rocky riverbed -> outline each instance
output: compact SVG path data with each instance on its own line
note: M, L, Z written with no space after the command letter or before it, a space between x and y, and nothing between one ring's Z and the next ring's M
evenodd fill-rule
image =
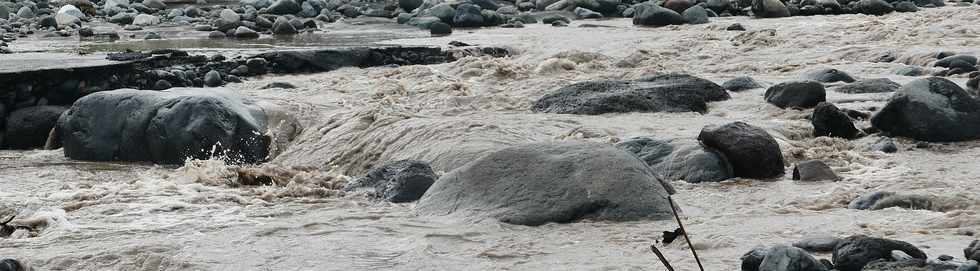
M9 55L0 55L0 66L30 58L28 47L82 58L63 40L45 45L44 31L79 37L93 24L93 32L122 34L119 41L83 40L76 44L99 67L106 51L137 49L110 62L119 80L99 86L86 72L56 85L37 76L0 78L5 83L3 146L19 150L0 150L0 223L0 264L0 270L332 270L559 269L662 270L663 266L649 247L655 244L677 271L698 269L686 242L663 232L676 230L667 195L675 201L705 270L976 270L980 201L975 160L980 155L977 90L978 31L973 26L980 7L968 3L910 2L917 12L880 12L870 7L898 9L902 2L780 2L787 15L764 0L761 7L705 1L700 12L678 1L606 5L580 1L498 3L497 9L483 1L442 6L430 3L295 3L297 10L276 11L291 0L158 6L152 1L119 6L107 3L76 3L83 14L66 25L36 28L40 20L18 15L26 4L1 2L18 17L3 22ZM266 36L327 35L350 27L390 34L336 44L372 47L354 51L304 38L296 43ZM139 29L101 20L124 13L159 17ZM65 3L36 4L24 12L57 17ZM212 48L194 47L220 29L239 17ZM682 23L650 28L648 24L676 15ZM430 15L451 29L453 34L435 33ZM257 27L262 20L302 33L276 33L277 27ZM698 24L688 17L702 13L723 15ZM48 95L56 87L83 91L70 96ZM146 42L147 30L175 43ZM448 20L432 14L451 7L457 15ZM192 44L181 50L151 50L176 44ZM525 24L520 13L548 23ZM399 26L431 20L425 29ZM242 26L260 36L236 36ZM474 26L477 16L497 22Z

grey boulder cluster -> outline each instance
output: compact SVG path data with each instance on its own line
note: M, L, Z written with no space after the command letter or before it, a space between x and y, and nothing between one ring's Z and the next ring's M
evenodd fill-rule
M831 270L844 271L926 270L947 270L954 271L977 270L977 260L971 257L971 252L975 251L976 241L964 250L967 259L957 260L953 256L943 255L931 260L922 250L911 244L903 241L859 235L855 235L844 238L822 236L806 238L791 245L776 245L769 247L759 246L742 255L741 271L827 271ZM831 260L823 259L818 260L808 253L832 253Z

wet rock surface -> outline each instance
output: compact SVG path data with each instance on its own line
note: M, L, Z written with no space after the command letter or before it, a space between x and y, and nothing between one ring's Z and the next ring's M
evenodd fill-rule
M734 122L725 125L704 127L698 137L704 145L718 150L726 156L732 165L734 176L756 179L767 179L784 176L784 160L779 146L775 139L764 130L743 122Z
M563 143L540 143L513 147L494 152L454 170L439 178L419 202L417 208L423 215L455 215L471 219L492 218L507 223L525 225L539 225L551 222L567 223L585 219L624 221L646 219L667 219L672 216L666 195L675 192L671 186L658 178L649 166L628 152L604 144L567 142Z

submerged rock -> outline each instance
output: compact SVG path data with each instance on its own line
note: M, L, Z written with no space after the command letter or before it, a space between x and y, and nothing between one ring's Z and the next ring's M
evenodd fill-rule
M829 236L818 236L816 237L809 237L793 243L793 246L799 248L812 252L832 252L838 243L842 239L838 238Z
M769 87L765 94L765 100L769 103L777 106L781 108L811 108L826 100L826 92L824 86L818 82L814 81L794 81L790 82L785 82Z
M845 72L837 69L827 68L819 68L821 69L816 69L805 72L800 77L805 80L817 81L818 82L825 83L842 82L851 83L857 81L852 76Z
M698 142L677 139L671 140L659 140L648 137L631 138L621 142L617 146L635 154L653 168L655 172L661 173L660 177L667 180L683 180L690 183L713 182L723 181L734 177L733 171L725 156L716 150L705 147Z
M426 162L411 160L403 160L388 163L370 170L367 175L357 179L347 185L343 190L350 191L362 191L374 196L390 202L398 203L411 202L420 199L435 181L437 177L431 167Z
M77 100L58 122L59 135L63 141L65 155L72 159L99 161L148 161L167 164L181 164L188 158L207 159L213 156L222 156L236 162L253 163L267 159L269 139L264 136L266 122L264 110L228 91L220 89L172 89L168 91L150 91L123 89L93 93Z
M931 77L913 81L907 84L894 94L883 108L871 118L871 122L874 127L893 136L904 136L919 140L935 142L963 141L980 138L980 102L956 84L946 79L937 77Z
M805 182L828 181L839 181L840 179L828 165L821 161L817 160L809 160L798 163L793 170L793 179L796 180Z
M593 81L577 83L561 88L546 95L538 100L532 107L532 111L546 113L597 115L598 114L620 112L707 112L706 102L728 99L728 94L719 86L706 80L688 75L673 74L650 77L635 81Z
M10 113L6 120L6 130L4 134L2 143L4 148L13 149L30 149L43 147L52 129L56 126L59 116L68 108L60 106L34 106L19 109Z
M512 147L493 152L452 171L441 177L418 202L417 209L422 215L451 215L469 218L491 218L507 223L525 225L539 225L551 222L565 223L586 219L621 221L648 219L668 219L673 216L667 196L675 191L669 184L659 179L650 167L633 155L610 145L579 142L560 142L556 143L537 143Z
M891 259L891 251L896 250L901 251L917 259L927 259L926 254L914 246L906 242L881 238L877 238L860 235L856 235L842 239L835 248L833 254L833 263L837 270L842 271L861 271L864 266L874 261L882 259Z
M815 108L811 116L811 122L814 128L813 136L818 137L823 136L838 137L848 139L858 138L862 133L854 125L850 117L843 111L838 108L834 105L826 102L820 102Z
M831 90L842 93L854 94L873 93L881 93L894 92L901 88L901 85L887 78L876 78L874 79L867 79L861 80L848 84L838 86L831 89Z
M785 166L783 157L779 146L775 139L764 130L742 122L735 122L720 126L708 126L703 128L697 139L707 146L718 150L726 156L732 165L735 176L740 177L758 179L766 179L779 177L784 175Z
M751 77L747 76L741 76L734 78L727 81L722 84L723 88L729 91L736 92L740 92L746 90L759 88L763 88L763 86Z

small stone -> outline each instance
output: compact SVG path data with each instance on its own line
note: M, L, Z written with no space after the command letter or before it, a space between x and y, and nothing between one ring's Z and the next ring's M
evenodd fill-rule
M234 69L230 72L230 74L238 76L245 76L249 74L249 68L245 65L240 65Z
M289 89L295 89L296 87L295 85L285 82L272 82L260 88L261 89L270 89L274 88Z
M746 30L743 25L742 25L738 23L733 23L733 24L727 27L726 30L731 31L746 31Z

